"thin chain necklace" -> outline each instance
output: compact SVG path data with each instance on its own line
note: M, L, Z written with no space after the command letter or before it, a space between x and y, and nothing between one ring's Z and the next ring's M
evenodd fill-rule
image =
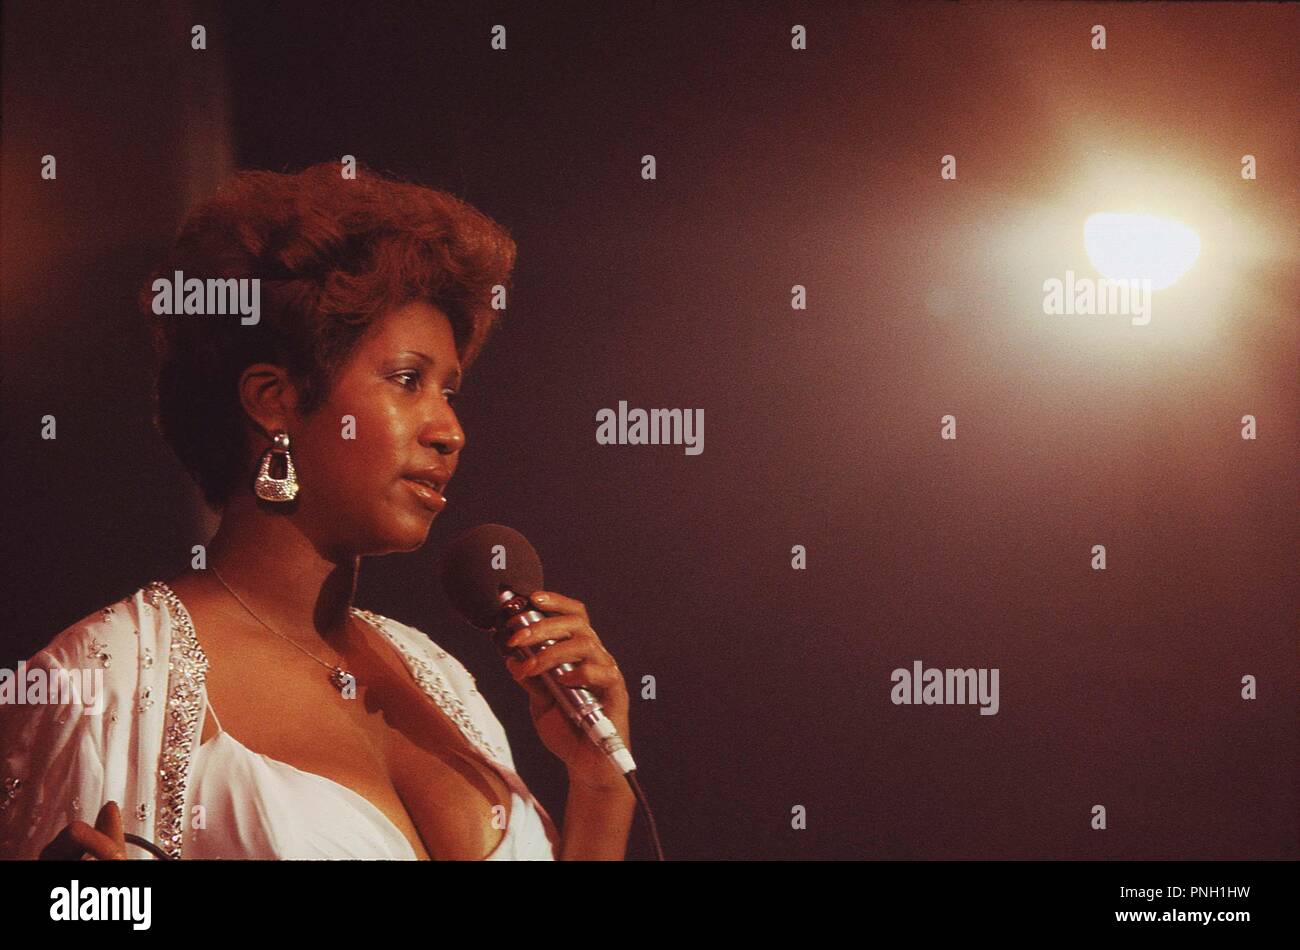
M330 671L330 682L342 693L350 684L354 685L356 681L354 676L341 666L329 664L313 654L304 647L275 630L263 621L228 584L213 565L211 570L227 590L255 620L271 632L292 645Z

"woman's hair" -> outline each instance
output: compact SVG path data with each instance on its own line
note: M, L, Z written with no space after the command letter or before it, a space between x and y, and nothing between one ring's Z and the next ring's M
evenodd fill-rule
M494 285L508 286L517 246L504 228L451 194L400 181L359 166L355 180L343 178L339 164L321 163L292 175L253 170L237 174L190 214L173 246L140 293L140 306L152 324L156 375L154 424L200 487L208 505L220 510L231 497L246 460L245 420L236 385L245 367L262 361L285 367L300 392L299 412L306 416L321 406L355 345L377 317L417 300L434 304L449 316L458 353L465 370L474 361L499 317L490 303ZM155 315L153 281L172 278L178 270L188 279L260 278L260 320L244 326L239 315Z

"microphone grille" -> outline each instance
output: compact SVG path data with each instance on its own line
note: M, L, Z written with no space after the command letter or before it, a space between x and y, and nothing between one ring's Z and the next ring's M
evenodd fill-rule
M500 605L498 597L503 589L525 595L544 587L541 561L533 547L517 530L498 524L482 524L464 532L452 540L443 554L440 565L441 583L452 605L471 624L481 629L490 628Z

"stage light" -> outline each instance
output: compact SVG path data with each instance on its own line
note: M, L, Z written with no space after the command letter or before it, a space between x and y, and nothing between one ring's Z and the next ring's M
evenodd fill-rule
M1084 244L1089 260L1104 277L1112 279L1149 279L1153 290L1163 289L1173 284L1188 271L1200 254L1201 242L1196 231L1175 219L1148 214L1114 213L1098 213L1088 217L1084 224Z

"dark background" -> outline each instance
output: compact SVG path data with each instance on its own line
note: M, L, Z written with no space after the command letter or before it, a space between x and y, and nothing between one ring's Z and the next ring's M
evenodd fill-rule
M1284 5L850 4L173 4L5 3L3 11L3 385L6 617L0 652L10 667L81 617L183 567L213 526L179 465L150 427L147 336L132 297L189 209L236 167L290 170L344 155L462 196L511 230L521 250L506 322L468 378L460 416L469 438L452 501L421 553L366 561L358 603L422 628L469 667L509 733L520 773L558 819L565 773L533 735L524 700L487 641L452 614L433 577L447 539L482 520L509 523L530 537L547 566L547 586L581 599L629 679L634 747L669 858L1297 858L1296 490L1298 8ZM1152 326L1094 328L1036 310L1042 272L1007 271L998 240L1029 250L1012 225L1073 182L1079 162L1124 150L1213 179L1257 255L1210 235L1182 296L1158 297ZM1002 710L890 704L890 672L917 659L933 667L999 667ZM595 411L630 405L705 409L705 451L595 444ZM939 416L958 416L958 441L939 441ZM958 181L939 180L940 155L958 155ZM1260 180L1239 181L1243 153L1258 156ZM208 51L190 50L191 24L208 26ZM1089 49L1091 24L1108 26L1108 50ZM809 50L790 50L791 24L808 27ZM1259 418L1259 440L1239 439L1242 414ZM508 51L488 48L494 23L508 26ZM43 154L57 155L58 181L39 180ZM639 817L628 856L650 856ZM809 287L808 311L789 308L794 283ZM44 413L58 417L58 441L38 438ZM1089 829L1092 805L1107 806L1109 830ZM658 181L640 179L644 153L657 155ZM1088 568L1095 543L1107 545L1108 570ZM1246 673L1260 680L1256 702L1238 695ZM792 545L808 548L808 570L791 570ZM807 807L807 830L790 829L792 806ZM639 698L645 675L656 677L657 699Z

